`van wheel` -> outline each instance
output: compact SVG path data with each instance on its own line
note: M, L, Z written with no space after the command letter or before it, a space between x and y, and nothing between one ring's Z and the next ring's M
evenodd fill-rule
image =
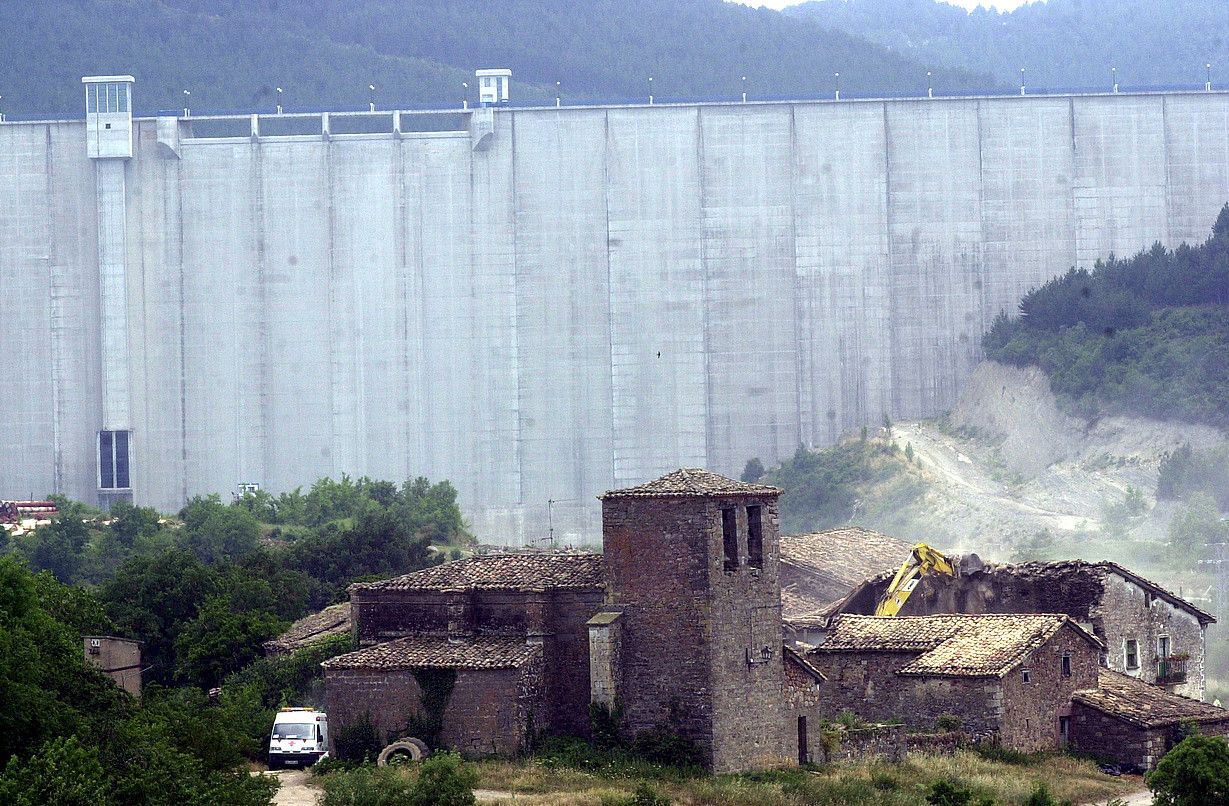
M414 761L420 761L430 753L429 749L423 741L413 737L406 737L389 744L380 753L377 760L379 767L402 764Z

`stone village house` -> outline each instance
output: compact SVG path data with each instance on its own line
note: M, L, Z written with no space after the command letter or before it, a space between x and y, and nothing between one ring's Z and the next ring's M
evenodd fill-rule
M993 737L1007 746L1025 752L1055 749L1066 744L1070 725L1072 695L1077 691L1096 688L1102 643L1062 614L1025 615L947 615L882 618L870 616L844 615L833 618L816 638L818 644L803 655L826 679L819 687L821 714L831 720L846 710L870 721L902 720L911 728L933 731L940 716L958 717L964 730L975 737Z
M1070 561L1034 562L1012 565L988 565L980 572L958 578L932 574L922 578L900 615L927 615L945 613L1064 613L1100 639L1105 646L1103 666L1199 700L1205 695L1205 633L1216 618L1179 596L1113 562ZM888 573L866 580L831 612L870 614L891 579Z
M607 493L602 497L604 554L477 556L384 581L351 585L351 619L359 650L324 662L326 702L336 735L367 713L383 736L393 736L413 725L439 723L439 741L472 755L515 753L534 732L587 735L590 701L606 704L621 714L621 730L629 736L663 726L694 741L708 766L719 772L779 766L798 759L799 717L818 716L803 700L785 698L787 664L813 685L819 675L782 643L778 556L777 488L734 481L706 471L682 469L643 485Z
M969 728L1024 750L1058 745L1066 728L1076 737L1077 692L1095 692L1103 642L1068 614L877 619L840 616L830 624L793 625L814 647L783 642L777 488L739 482L702 470L683 469L646 484L603 495L603 554L523 554L469 558L387 580L351 585L350 621L359 649L324 662L326 701L336 736L367 713L384 739L431 731L436 742L472 756L517 753L537 733L588 735L591 703L605 704L618 714L624 736L664 727L694 741L708 767L719 772L766 768L818 758L819 722L847 708L872 719L913 718L931 726L940 713L956 713ZM1136 732L1153 730L1131 722L1123 708L1106 706L1110 718ZM1157 689L1170 713L1194 703ZM1210 725L1223 711L1200 713ZM824 629L822 642L806 631Z

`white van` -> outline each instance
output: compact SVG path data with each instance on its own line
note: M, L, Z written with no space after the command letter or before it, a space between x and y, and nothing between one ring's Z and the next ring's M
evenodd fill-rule
M268 769L276 769L286 766L308 766L327 755L329 735L326 713L308 708L283 708L276 714L268 749Z

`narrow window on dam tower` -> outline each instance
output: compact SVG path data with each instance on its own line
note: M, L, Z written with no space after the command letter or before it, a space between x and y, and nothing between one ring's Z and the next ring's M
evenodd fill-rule
M129 431L100 431L98 442L98 477L99 489L130 489Z
M747 535L748 557L749 564L753 567L762 568L763 564L763 541L762 532L761 509L760 505L752 505L747 507Z

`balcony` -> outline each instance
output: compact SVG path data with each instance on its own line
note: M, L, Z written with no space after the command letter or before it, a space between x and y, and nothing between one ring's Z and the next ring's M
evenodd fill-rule
M1172 655L1166 658L1159 659L1157 663L1157 674L1155 684L1163 686L1175 685L1185 683L1187 679L1187 656Z

